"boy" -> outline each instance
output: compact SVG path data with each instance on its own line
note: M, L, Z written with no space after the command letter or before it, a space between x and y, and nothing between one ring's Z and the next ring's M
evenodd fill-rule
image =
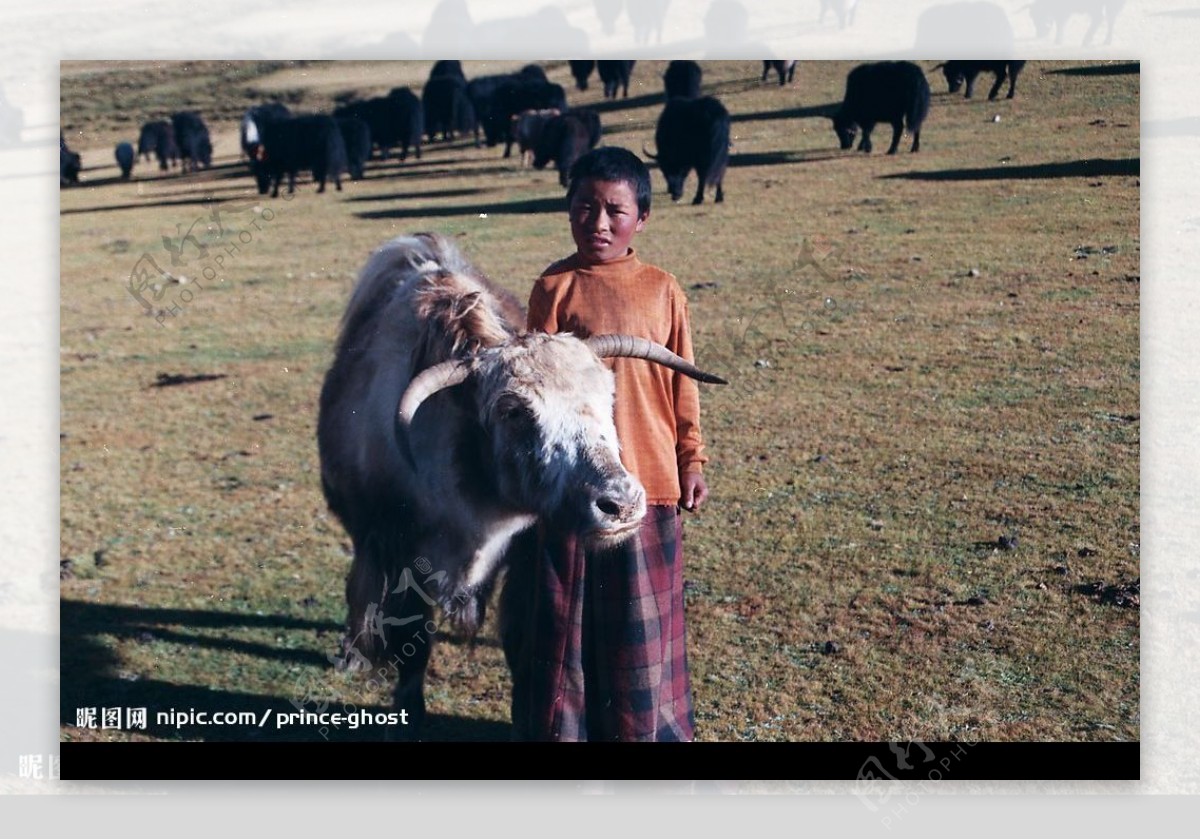
M541 533L533 572L534 605L521 664L514 668L514 734L519 739L692 741L694 720L685 648L681 529L677 505L695 512L709 496L701 468L706 461L699 427L699 392L694 380L643 360L621 358L612 361L616 381L615 422L624 466L640 480L647 494L647 513L636 535L618 548L588 552L575 537ZM549 332L571 332L580 337L610 333L634 334L656 341L691 362L693 356L685 295L672 275L639 261L630 243L649 220L650 172L636 155L620 147L603 147L587 153L572 167L567 197L571 230L577 252L547 268L534 286L529 303L528 328Z

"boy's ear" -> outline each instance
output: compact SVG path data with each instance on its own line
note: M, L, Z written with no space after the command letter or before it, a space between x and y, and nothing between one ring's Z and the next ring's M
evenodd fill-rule
M643 231L650 214L649 210L639 216L637 223L635 226L635 232L639 232Z

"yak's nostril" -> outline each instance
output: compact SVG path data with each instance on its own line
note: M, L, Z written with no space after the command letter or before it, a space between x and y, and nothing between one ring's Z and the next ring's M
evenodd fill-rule
M621 506L612 500L607 498L602 498L596 501L596 506L600 511L608 516L615 517L619 515L621 511Z

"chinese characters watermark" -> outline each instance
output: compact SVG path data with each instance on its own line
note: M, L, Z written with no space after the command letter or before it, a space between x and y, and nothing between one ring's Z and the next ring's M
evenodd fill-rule
M754 358L756 368L768 368L772 366L770 358L778 349L778 345L791 345L797 336L812 333L817 312L827 317L838 309L837 300L830 296L823 296L819 308L803 313L798 320L796 314L798 291L791 286L810 270L828 285L838 283L827 265L836 251L825 238L801 238L799 253L790 266L786 280L771 287L768 301L748 314L724 325L725 339L705 348L703 366L714 369L733 369L749 358ZM744 392L771 387L767 378L754 376L731 377L730 387Z
M881 814L880 821L888 829L908 815L911 807L916 805L927 790L928 783L941 781L951 777L956 766L967 754L968 749L975 746L975 742L964 742L948 745L949 751L939 757L930 746L921 741L899 742L888 742L890 757L881 761L880 756L870 756L858 771L852 793L872 812ZM907 779L917 778L916 791L903 787L900 778L888 768L893 768Z
M200 215L185 230L181 224L176 224L175 237L162 235L163 248L172 269L187 267L207 283L224 282L226 273L243 249L254 241L256 232L261 235L277 216L273 209L259 206L255 200L217 199L210 195L204 203L210 208L207 216ZM178 317L207 288L198 277L187 278L165 269L150 252L143 252L132 268L126 286L127 291L160 326L165 326L167 318ZM241 213L249 210L252 215L249 221L237 227L227 227L222 213ZM194 231L201 223L210 235L203 241ZM169 293L174 286L180 287L177 293Z

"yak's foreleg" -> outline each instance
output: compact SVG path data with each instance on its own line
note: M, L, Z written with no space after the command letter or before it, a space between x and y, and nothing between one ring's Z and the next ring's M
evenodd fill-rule
M381 660L388 641L385 606L389 587L386 572L374 555L368 539L367 544L356 544L354 558L346 582L347 615L346 634L342 643L342 658L337 664L339 670L360 671Z
M1015 87L1020 70L1019 68L1014 66L1014 67L1009 74L1009 89L1006 98L1011 99L1015 97Z
M1002 69L997 74L995 82L989 93L988 97L989 101L995 100L1003 83L1007 78L1007 71Z
M407 723L388 727L386 739L393 741L413 741L419 738L425 715L424 681L433 643L433 635L428 629L433 626L431 605L418 594L410 590L404 593L397 607L405 616L405 625L392 633L386 661L397 666L398 677L393 696L392 710L396 712L405 712Z
M859 125L862 131L862 136L859 144L858 151L865 153L870 153L872 149L870 135L875 126L875 122L864 122Z

